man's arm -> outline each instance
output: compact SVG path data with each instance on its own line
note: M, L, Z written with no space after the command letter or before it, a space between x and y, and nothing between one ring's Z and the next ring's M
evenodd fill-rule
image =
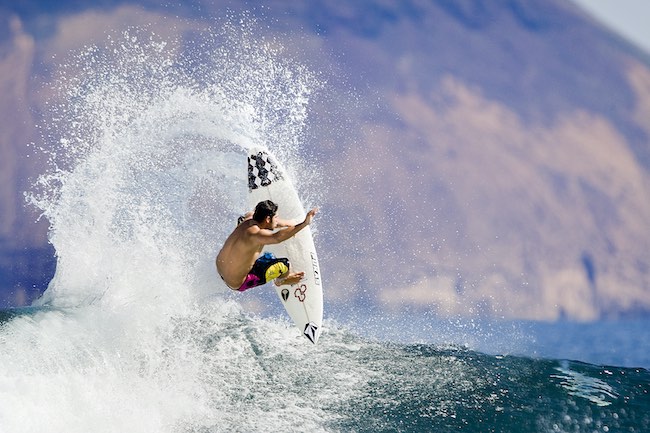
M247 220L252 218L252 217L254 213L253 211L249 211L242 215L238 218L237 225L238 223L238 225Z
M296 224L295 220L287 220L278 218L276 219L277 225L277 227L284 228L295 226Z
M290 225L286 228L274 232L270 230L261 229L251 235L256 237L258 242L263 245L275 244L283 242L295 235L310 224L314 216L317 212L319 208L312 208L307 214L304 220L300 223L296 225Z

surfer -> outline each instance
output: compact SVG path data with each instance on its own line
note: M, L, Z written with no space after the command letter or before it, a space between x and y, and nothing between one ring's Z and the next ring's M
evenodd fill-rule
M290 264L287 258L276 258L271 252L261 253L265 245L277 244L288 240L310 224L318 209L311 209L301 223L297 224L278 218L276 214L278 207L271 199L257 203L254 213L250 212L240 219L238 225L226 240L216 259L217 271L226 284L233 290L244 291L274 280L276 285L290 285L299 282L304 276L304 272L290 272Z

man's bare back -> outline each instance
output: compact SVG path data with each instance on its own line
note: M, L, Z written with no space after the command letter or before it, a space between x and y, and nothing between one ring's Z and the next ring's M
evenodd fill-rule
M251 276L251 272L262 252L264 246L283 242L292 237L309 224L317 211L316 207L309 211L303 222L292 226L290 222L278 219L275 213L277 206L269 201L258 203L255 212L251 218L245 220L237 226L225 242L216 259L216 265L218 272L227 285L234 290L245 290L244 285ZM303 278L305 272L290 272L286 266L286 271L276 279L276 284L294 284ZM279 263L287 259L276 259ZM282 229L276 231L277 227ZM270 209L265 208L271 205Z

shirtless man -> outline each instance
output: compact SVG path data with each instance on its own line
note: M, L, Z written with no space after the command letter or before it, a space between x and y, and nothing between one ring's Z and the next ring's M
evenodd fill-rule
M304 272L289 272L290 265L287 258L276 258L272 253L268 252L261 254L264 246L283 242L297 234L301 230L309 225L317 211L317 207L311 210L307 214L303 222L295 225L288 221L279 219L276 215L278 206L270 200L266 200L257 204L254 213L248 213L244 218L240 218L239 224L225 242L216 259L217 271L226 284L233 290L244 291L256 286L262 285L272 280L278 285L298 283L304 276ZM282 230L273 231L278 228Z

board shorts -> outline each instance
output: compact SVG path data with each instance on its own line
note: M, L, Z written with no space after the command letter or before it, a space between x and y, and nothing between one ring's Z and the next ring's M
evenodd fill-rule
M271 252L266 252L257 259L247 276L244 282L237 291L242 292L254 287L262 285L275 279L289 271L289 260L286 258L276 258Z

